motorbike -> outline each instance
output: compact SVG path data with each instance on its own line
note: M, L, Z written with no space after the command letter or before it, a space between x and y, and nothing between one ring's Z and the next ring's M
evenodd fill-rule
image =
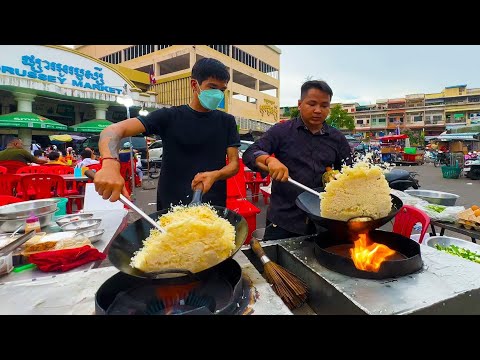
M475 159L465 161L464 169L463 169L465 176L473 180L480 180L480 159L477 158Z
M148 175L150 178L155 179L159 177L160 176L161 162L161 158L159 159L151 160L147 162L147 160L145 159L141 159L142 171L144 175Z
M419 174L415 172L411 172L401 169L393 169L385 174L385 177L390 187L390 188L402 191L406 190L410 188L417 189L420 187L418 179L415 177Z
M434 166L437 167L443 164L444 165L450 165L450 161L449 158L448 153L442 151L438 151L436 157L434 161Z

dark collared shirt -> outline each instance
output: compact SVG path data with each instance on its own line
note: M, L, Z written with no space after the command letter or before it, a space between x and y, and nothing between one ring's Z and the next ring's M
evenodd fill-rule
M343 163L351 164L352 160L350 146L344 135L338 130L326 124L318 134L312 134L299 117L285 122L277 124L272 127L258 140L247 149L242 157L246 166L255 171L259 171L255 164L256 158L261 155L268 155L272 154L287 167L291 178L311 188L317 188L322 186L322 176L327 166L340 170ZM295 205L295 199L304 191L290 183L273 181L272 188L271 202L267 212L267 219L279 226L293 233L302 234L307 234L307 219L305 213Z

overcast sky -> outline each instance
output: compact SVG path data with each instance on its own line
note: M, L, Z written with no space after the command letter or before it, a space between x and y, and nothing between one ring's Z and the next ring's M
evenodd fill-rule
M332 102L358 102L362 104L374 103L378 99L403 97L407 94L441 92L445 86L467 84L468 88L480 87L480 45L451 45L417 45L413 46L387 45L383 46L357 45L352 46L342 45L277 45L282 51L280 58L280 106L296 106L300 95L300 88L307 76L327 81L334 92Z

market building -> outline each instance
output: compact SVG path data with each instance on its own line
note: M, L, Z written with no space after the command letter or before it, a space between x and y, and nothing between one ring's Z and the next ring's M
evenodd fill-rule
M2 120L0 115L0 134L3 142L5 135L18 135L23 141L26 148L30 146L32 135L47 135L59 133L58 127L51 127L42 119L46 118L67 126L73 126L92 119L107 120L116 122L127 118L127 109L131 116L135 116L142 107L152 110L166 106L158 103L153 92L141 90L144 83L149 83L148 75L138 71L111 64L63 46L39 45L0 45L0 97L1 115L20 112L8 120ZM117 100L131 98L131 105L128 109ZM33 124L33 115L40 115L38 124Z
M279 121L280 77L280 59L281 51L278 47L271 45L77 45L76 50L85 54L113 64L119 64L123 67L139 71L151 76L152 82L143 89L157 93L156 101L160 104L175 105L181 105L189 103L193 94L190 87L191 70L195 62L204 57L216 58L228 67L231 79L225 94L225 102L220 105L219 110L226 111L235 116L240 132L255 131L264 132L272 125Z

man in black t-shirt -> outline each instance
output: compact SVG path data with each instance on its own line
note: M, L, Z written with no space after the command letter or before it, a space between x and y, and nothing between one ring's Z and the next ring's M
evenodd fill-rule
M191 201L192 190L201 184L203 185L204 201L219 206L226 207L226 179L235 175L239 169L238 152L240 140L234 117L216 109L224 98L224 92L230 79L229 71L223 63L211 58L202 58L192 67L191 87L193 91L193 97L189 105L175 106L154 111L147 115L129 119L109 126L100 134L99 147L103 162L102 169L97 172L94 182L97 192L105 199L117 201L122 191L127 196L124 186L124 180L120 174L120 164L118 160L119 141L123 138L143 133L160 135L163 143L162 168L157 191L157 210L164 209L180 203L187 204Z

